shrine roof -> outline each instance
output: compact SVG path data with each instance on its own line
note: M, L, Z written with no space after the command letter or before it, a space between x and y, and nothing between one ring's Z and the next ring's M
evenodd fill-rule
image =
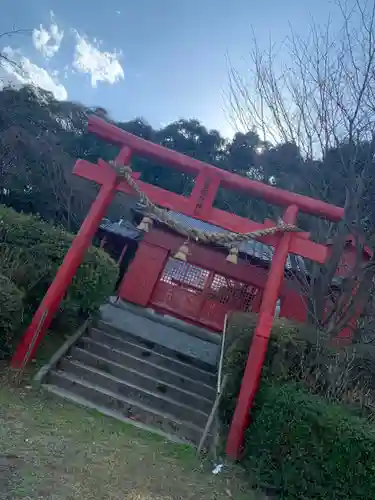
M133 240L140 240L142 235L140 231L129 221L123 220L116 222L112 222L108 219L104 219L99 227L103 231L114 234Z

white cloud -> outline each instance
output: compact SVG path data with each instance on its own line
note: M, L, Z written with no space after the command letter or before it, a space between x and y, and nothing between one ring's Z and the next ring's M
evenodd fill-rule
M99 82L105 82L113 84L124 78L124 72L119 60L121 54L115 51L111 52L101 51L87 40L85 37L76 33L77 43L76 43L73 66L77 71L88 74L90 75L92 87L96 87Z
M43 54L47 58L52 58L59 50L64 36L64 32L59 29L58 25L53 21L49 28L44 28L41 24L39 29L34 29L32 33L32 40L35 48ZM53 20L53 14L51 11L51 16Z
M66 100L68 96L66 88L58 80L58 72L55 71L50 73L45 69L40 67L33 63L19 51L15 50L10 47L5 47L2 52L10 60L15 62L15 65L9 62L3 61L0 67L0 81L5 85L20 85L31 84L35 86L51 92L57 100Z

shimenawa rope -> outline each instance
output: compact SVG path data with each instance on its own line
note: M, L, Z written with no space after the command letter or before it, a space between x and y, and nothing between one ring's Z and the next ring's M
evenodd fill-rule
M218 232L202 231L198 229L189 227L189 228L173 219L167 210L157 207L139 187L137 183L132 177L132 170L130 166L115 166L116 172L119 178L125 180L136 193L140 202L145 208L149 217L164 224L173 230L192 240L206 244L210 243L227 247L234 247L242 242L279 233L292 232L298 232L301 230L294 225L285 223L281 218L275 226L245 233L225 232L227 233Z

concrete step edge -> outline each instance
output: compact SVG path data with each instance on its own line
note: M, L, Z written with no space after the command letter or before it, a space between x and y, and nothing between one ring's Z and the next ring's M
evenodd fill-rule
M212 383L214 384L212 386L205 383L182 374L178 372L165 367L161 366L156 363L152 362L145 358L142 358L126 352L118 350L124 355L135 360L139 362L158 369L168 374L180 377L186 380L186 381L194 383L204 388L213 392L213 396L216 397L216 383ZM76 349L83 351L99 358L102 357L78 346L72 346ZM114 364L123 367L127 365L121 364L103 357L102 359L108 360L110 362ZM98 344L104 345L99 342L92 340ZM106 346L107 348L112 349L112 346ZM213 377L213 382L215 382L216 377Z
M183 445L192 444L191 442L181 439L174 435L165 432L155 427L149 426L138 421L126 417L119 412L98 404L94 403L89 400L57 386L43 383L42 388L57 396L90 409L95 410L104 415L115 419L127 424L129 424L143 431L158 435L166 440L174 443Z
M140 376L148 379L155 380L155 382L165 385L173 389L179 390L184 393L188 395L196 397L210 403L214 401L202 396L198 393L192 392L170 383L164 381L150 376L145 373L141 373L134 369L130 368L125 365L115 362L109 359L90 352L90 351L76 347L79 351L84 352L90 356L100 361L102 361L133 373L136 373ZM174 371L166 369L155 364L149 362L137 357L126 354L130 357L137 360L141 363L147 365L152 366L158 369L167 373L170 373L178 377L184 378L186 380L203 387L212 390L213 394L213 400L215 397L215 389L205 384L203 384L188 377L185 377ZM65 357L71 361L77 361L84 365L81 361L77 360L70 356Z
M119 394L102 387L79 378L75 376L59 370L54 370L56 371L50 372L56 374L61 377L67 379L80 385L102 393L114 399L120 400L124 402L140 408L144 411L148 412L156 416L162 417L172 421L180 425L183 425L197 432L203 433L203 428L199 427L191 422L177 418L169 413L159 411L153 407L149 406L137 401L130 398L127 398ZM48 385L54 385L52 384L45 384Z
M109 379L117 383L125 385L129 387L142 393L150 395L174 405L187 410L192 411L208 418L209 414L191 407L179 402L174 399L143 388L139 386L126 381L107 373L102 371L86 365L77 361L69 360L78 367L83 368L88 372L94 373L101 376L105 379ZM56 369L55 372L62 373L68 373L64 371Z
M182 355L190 360L192 364L199 364L207 367L207 369L203 368L198 368L204 371L211 373L216 369L216 364L209 363L189 354L182 353L176 349L163 345L153 341L136 335L126 330L122 330L115 326L109 324L103 323L101 320L96 326L92 328L92 329L110 336L124 342L128 342L128 340L122 338L126 336L130 337L130 342L138 345L144 342L154 343L154 344L170 354L165 354L166 356L171 358L180 355ZM144 347L143 345L140 346Z
M121 366L123 369L134 374L136 374L141 378L147 379L173 390L180 391L184 395L189 396L195 399L197 403L201 400L203 404L211 406L213 405L214 401L204 397L196 393L191 392L169 383L155 378L133 369ZM120 378L96 367L90 365L86 365L83 361L65 358L66 360L76 366L85 368L96 373L102 374L113 380L120 382L134 388L138 388L144 392L152 394L159 394L129 382L125 379ZM180 403L171 397L160 396L162 399L175 402L181 406L188 407L184 403ZM104 357L102 359L106 361Z
M171 360L176 363L186 368L192 369L197 371L198 373L201 372L212 377L214 382L216 379L216 374L188 364L171 357L165 355L146 348L138 344L119 339L123 344L127 344L136 347L140 348L157 356L159 356L165 359ZM103 345L115 351L128 355L128 353L124 350L116 348L111 345L104 342L99 342L87 336L84 336L80 338L83 341L87 341L95 343L99 345ZM114 337L108 333L99 330L101 334L105 337L105 336L110 337ZM119 338L115 337L116 341Z
M122 310L129 311L134 314L152 320L170 327L178 329L190 335L215 344L220 344L220 335L217 333L203 326L196 326L178 319L168 314L160 314L154 309L147 307L146 308L135 305L120 299L116 297L116 300L109 300L109 304Z

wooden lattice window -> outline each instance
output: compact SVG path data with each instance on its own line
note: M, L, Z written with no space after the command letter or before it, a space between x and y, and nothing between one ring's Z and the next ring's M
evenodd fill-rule
M259 292L259 289L255 287L239 281L227 278L223 275L215 274L211 284L209 295L211 299L216 300L222 304L232 305L234 309L239 309L245 311L251 310L252 303Z
M171 258L166 265L161 278L162 282L177 286L181 286L185 288L194 288L203 291L210 272L207 270L180 260Z

